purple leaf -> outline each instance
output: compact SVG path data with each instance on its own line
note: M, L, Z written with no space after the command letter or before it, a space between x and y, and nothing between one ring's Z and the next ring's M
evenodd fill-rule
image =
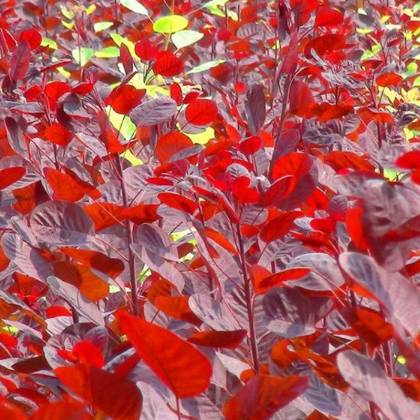
M338 367L345 380L362 396L369 401L373 402L386 417L390 420L418 420L420 417L420 406L412 400L406 398L399 386L390 378L386 374L375 362L355 351L349 350L340 353L337 358Z
M178 261L178 255L175 244L172 240L170 236L161 228L155 225L144 223L138 227L136 237L136 242L141 245L145 247L148 251L157 255L165 259L172 261Z
M23 40L19 42L17 47L14 51L11 58L10 63L10 67L9 74L10 78L14 81L21 80L25 77L29 67L29 61L31 57L31 49L29 43Z
M87 214L76 204L64 201L49 201L40 205L33 210L30 219L30 225L37 239L44 242L48 245L62 246L77 245L85 244L88 240L89 236L94 233L93 223Z
M52 273L52 271L50 267L38 251L25 242L17 235L13 233L5 233L0 241L5 254L18 268L22 273L40 280L45 283L47 279Z
M267 328L274 333L284 337L289 338L312 334L315 330L314 326L315 322L315 315L310 300L296 289L283 287L278 287L271 290L264 296L262 305L268 319Z
M28 150L26 142L22 128L19 125L16 120L10 117L6 117L4 121L9 142L10 146L16 153L22 157L28 157Z
M174 116L177 111L177 106L176 102L172 99L168 97L159 97L159 98L148 101L141 104L135 108L130 112L130 117L134 123L138 126L151 126L159 124L167 121L170 117Z

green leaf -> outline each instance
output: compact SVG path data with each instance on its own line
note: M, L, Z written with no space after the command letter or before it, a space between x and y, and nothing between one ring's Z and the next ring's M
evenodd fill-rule
M120 133L125 140L128 141L133 138L136 132L136 126L129 117L118 113L108 106L107 110L111 124L113 125L115 129L120 131Z
M92 57L95 51L91 48L87 48L83 47L81 49L77 48L72 50L72 55L76 62L82 66L83 67L87 64Z
M125 38L118 34L114 33L110 35L113 40L118 47L121 47L121 44L125 44L128 48L132 57L135 57L135 47L134 43Z
M165 16L160 18L155 21L153 25L153 29L155 32L162 33L170 34L178 32L184 29L188 26L188 21L185 17L178 15L172 15L170 16Z
M120 4L131 11L145 16L149 16L149 12L148 11L139 1L135 0L120 0Z
M220 60L216 60L205 63L202 64L194 68L187 72L189 74L193 74L202 72L217 66L225 62L227 60L222 60L224 59Z
M99 58L114 58L119 57L120 53L120 49L119 48L114 46L110 46L105 48L100 51L95 52L95 56Z
M177 32L172 35L172 41L176 48L180 49L193 44L197 42L205 36L201 33L197 31L191 30L183 30L178 32Z
M128 150L123 153L120 156L124 158L134 166L142 165L143 163L143 161L135 156L132 152L131 150Z
M47 47L51 49L56 50L58 49L58 47L57 43L53 40L49 38L44 38L46 37L42 38L41 46L43 47Z
M105 30L113 26L113 22L109 22L107 21L105 22L99 22L94 24L94 29L95 33L97 33L101 31Z

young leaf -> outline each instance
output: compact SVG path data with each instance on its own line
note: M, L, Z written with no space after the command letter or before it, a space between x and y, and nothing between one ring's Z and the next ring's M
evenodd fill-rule
M190 124L203 126L212 123L218 115L218 110L217 106L214 101L205 99L196 99L188 104L185 114L187 120Z
M157 143L156 150L156 155L160 162L163 163L167 162L171 157L181 151L189 148L193 146L193 144L189 137L182 133L178 131L172 131L160 137Z
M188 21L185 17L178 15L172 15L168 16L161 17L156 20L153 25L153 31L160 33L172 34L180 31L184 29L188 26Z
M138 420L141 414L142 400L141 392L134 383L120 377L115 374L100 369L94 366L80 365L68 367L60 367L54 370L54 372L60 381L69 389L95 408L107 416L114 420Z
M257 375L252 378L231 398L224 404L223 413L227 420L268 420L280 409L288 404L304 392L308 385L308 378L299 376L291 376L283 378L265 375Z
M144 361L166 386L174 393L177 398L189 398L200 394L206 390L209 386L212 373L212 368L208 359L193 346L180 338L173 333L159 326L146 322L146 321L127 314L122 314L118 317L121 328L139 355Z

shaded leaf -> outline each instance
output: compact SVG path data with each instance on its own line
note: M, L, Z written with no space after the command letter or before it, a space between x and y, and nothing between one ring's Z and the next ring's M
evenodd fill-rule
M54 372L61 382L73 392L82 398L96 409L99 410L114 420L138 420L140 416L142 403L142 397L140 391L134 383L120 377L115 374L104 371L94 366L79 365L77 366L55 368Z
M337 361L338 367L345 380L361 395L369 401L375 403L379 410L391 420L415 420L419 418L420 414L420 409L419 405L405 397L403 393L396 383L390 378L386 374L376 363L365 356L352 350L348 350L340 353L337 357Z
M308 385L308 381L307 377L291 376L283 378L265 375L260 375L252 378L230 399L224 404L223 413L227 420L268 420L281 408L288 404L304 392Z

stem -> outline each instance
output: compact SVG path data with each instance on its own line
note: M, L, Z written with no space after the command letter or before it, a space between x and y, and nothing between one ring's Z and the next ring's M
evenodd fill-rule
M179 399L180 398L176 397L176 408L178 419L179 420L181 420L180 406Z
M243 275L245 296L246 302L251 345L251 351L252 357L253 367L256 373L259 374L259 364L257 343L256 336L254 321L253 306L250 283L250 278L247 273L246 260L242 237L240 230L240 226L241 225L237 224L237 232L240 255L242 269Z
M136 281L135 262L135 256L133 252L130 247L133 242L132 224L127 218L125 223L126 227L127 236L128 244L128 248L130 279L130 283L132 299L133 314L137 316L139 315L138 306L137 283ZM121 188L124 208L128 206L127 196L120 157L117 154L116 159L118 172L121 179Z

